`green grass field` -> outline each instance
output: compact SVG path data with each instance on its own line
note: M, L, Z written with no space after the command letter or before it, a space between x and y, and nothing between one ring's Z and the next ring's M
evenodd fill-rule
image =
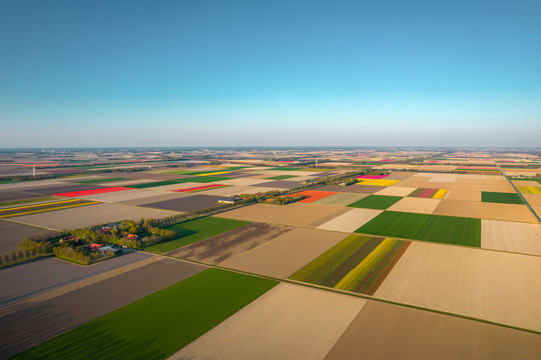
M476 247L480 247L481 237L481 219L422 214L399 212L385 211L355 231L357 233L412 239L439 243L443 243Z
M512 193L489 192L488 192L482 192L482 202L502 203L513 204L524 204L524 203L517 193Z
M402 199L402 197L396 196L375 195L371 195L365 198L348 205L350 207L362 208L375 209L385 210L391 206L395 203Z
M293 175L281 175L279 176L275 176L266 178L264 179L271 180L283 180L297 177L299 176Z
M250 222L245 221L228 219L213 217L204 217L197 219L188 221L168 227L168 229L178 232L180 236L179 238L147 247L145 250L158 253L164 253L219 234L250 224Z
M130 180L130 178L111 178L107 179L97 179L93 180L77 181L77 183L86 184L98 183L105 182L111 182L125 180Z
M209 269L191 277L54 338L18 355L17 359L165 359L196 339L275 286L279 282L216 269Z

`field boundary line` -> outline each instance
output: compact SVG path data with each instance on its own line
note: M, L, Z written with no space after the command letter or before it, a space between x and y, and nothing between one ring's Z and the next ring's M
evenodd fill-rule
M481 318L449 312L432 308L415 305L376 297L364 294L352 292L344 290L326 287L319 285L301 282L295 280L278 278L225 267L221 266L197 261L184 258L180 258L169 255L145 251L141 251L143 252L180 261L182 262L193 263L212 268L223 270L270 280L287 283L319 289L356 297L362 298L366 300L371 300L415 309L425 311L442 314L485 323L493 325L536 334L541 335L541 331L525 328L518 326L496 322Z

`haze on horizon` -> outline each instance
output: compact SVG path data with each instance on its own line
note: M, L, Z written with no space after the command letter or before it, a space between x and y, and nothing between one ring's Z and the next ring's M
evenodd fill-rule
M538 146L541 133L541 3L537 1L407 1L354 2L350 1L135 1L80 2L66 1L28 1L0 0L0 148L19 147L181 146Z

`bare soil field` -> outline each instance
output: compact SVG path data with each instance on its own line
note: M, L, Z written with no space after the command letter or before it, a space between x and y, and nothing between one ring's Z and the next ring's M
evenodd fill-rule
M330 185L326 185L322 187L318 187L316 190L320 191L339 192L354 193L369 194L373 194L387 187L384 186L366 185L361 185L353 184L355 185L346 186Z
M481 202L481 191L475 191L455 190L449 190L447 194L445 195L444 199L450 200L454 200L473 201Z
M451 165L421 165L416 168L420 171L453 171L456 167L457 166Z
M183 183L179 183L166 185L149 187L145 189L151 191L171 191L189 188L194 187L201 186L201 184L200 183L192 182L187 182Z
M140 189L132 189L123 191L98 194L82 196L77 198L96 201L107 202L124 202L132 200L147 198L146 199L156 196L158 193L155 191ZM169 199L179 198L188 196L187 194L175 193L163 193L168 195Z
M505 177L499 175L487 176L480 177L475 175L461 175L456 179L455 184L466 184L479 185L498 186L503 185L505 186L510 185Z
M217 196L203 195L193 195L174 199L157 202L144 204L143 207L160 209L167 210L188 212L191 211L199 210L218 205L217 201L222 198Z
M219 183L225 185L251 186L254 185L262 186L266 187L266 185L260 185L263 183L268 182L268 181L261 179L256 179L248 178L244 177L246 178L233 179L220 181Z
M143 218L159 218L169 216L178 212L125 205L115 204L99 204L50 212L27 215L10 218L12 220L31 225L43 227L57 230L78 228L105 223L129 219L137 220Z
M336 194L313 202L313 203L318 204L322 204L340 206L347 206L357 201L369 196L369 194L342 193L341 193Z
M513 204L490 203L456 200L451 200L443 199L432 213L438 215L457 216L496 220L522 222L537 223L537 221L530 211L525 205Z
M130 205L134 205L138 206L146 204L153 203L185 197L192 196L192 194L187 194L174 192L170 192L152 191L149 190L148 192L153 196L146 197L142 197L130 200L117 201L120 203Z
M297 187L301 185L301 182L292 181L284 180L278 180L274 181L271 181L258 184L258 186L274 188L289 189L291 189Z
M44 301L25 303L17 310L8 314L0 315L0 322L2 326L0 330L0 357L5 358L11 356L71 329L178 282L205 269L204 266L186 263L170 259L161 260L85 287L73 291Z
M37 198L43 197L43 195L39 193L36 193L28 191L6 190L0 190L0 203L7 202Z
M450 190L473 191L498 192L514 193L515 191L510 184L497 185L483 184L460 183L456 183L451 186Z
M212 264L219 264L226 260L234 257L259 246L280 236L294 229L293 227L260 223L253 223L204 240L200 241L169 252L167 254L175 257L184 258Z
M412 177L412 178L404 180L392 186L395 186L393 187L424 188L450 189L453 183L445 182L430 182L430 178L426 177L420 178L422 177Z
M112 186L121 186L119 187L130 185L140 184L145 183L154 182L154 180L146 179L136 179L132 180L126 180L110 182L100 182L101 185Z
M537 224L490 220L483 219L481 223L481 247L489 249L503 250L513 252L525 253L541 255L541 225Z
M404 187L390 186L375 193L375 195L397 196L401 196L404 197L408 195L413 192L417 188L409 187Z
M325 360L358 359L436 359L445 360L468 359L535 359L541 350L541 335L526 332L467 319L375 301L369 300L326 356Z
M41 187L65 185L67 183L56 180L40 180L36 181L29 181L10 183L0 184L0 190L11 190L9 191L18 190L23 190L32 191L31 188L41 188Z
M6 253L11 253L13 250L17 251L20 249L17 245L23 238L29 236L33 236L53 233L50 231L34 227L23 225L16 223L9 222L4 220L0 220L0 256L2 256Z
M301 228L296 228L278 236L272 240L234 257L228 259L220 263L221 266L278 278L286 278L329 249L344 239L346 235L338 232Z
M522 194L523 196L526 200L531 206L533 205L537 206L541 205L541 195L535 194Z
M453 246L447 246L422 242L412 242L408 250L398 262L374 295L376 297L478 318L509 325L541 331L541 308L538 303L541 293L541 284L538 280L541 275L541 262L539 257L535 256L516 254Z
M277 190L276 188L253 186L242 186L231 186L220 188L206 190L201 192L200 194L218 196L222 197L226 196L230 196L238 194L253 194L259 192L265 192L273 190Z
M81 280L149 258L151 255L138 252L135 252L88 266L81 266L65 261L50 257L3 269L0 272L0 304L2 307L40 294Z
M381 213L383 210L368 209L360 208L354 208L347 212L317 227L317 229L336 231L351 233L371 220Z
M411 212L415 213L432 214L434 210L439 204L442 200L437 199L406 197L400 200L388 208L387 210L392 211Z
M232 359L236 360L269 359L290 360L305 359L323 359L367 301L363 299L319 290L297 285L282 283L277 286L172 356L171 359Z
M263 222L299 226L316 227L350 210L351 209L321 204L309 203L292 203L294 204L282 205L256 204L221 213L215 216L219 217L259 222Z

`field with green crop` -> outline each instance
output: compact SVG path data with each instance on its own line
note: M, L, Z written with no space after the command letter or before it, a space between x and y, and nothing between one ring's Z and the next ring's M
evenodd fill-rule
M354 232L358 233L412 239L440 243L479 247L481 242L481 219L468 218L400 212L385 211Z
M290 279L356 292L373 295L405 251L411 242L407 241L355 235L351 235L292 275Z
M18 355L17 359L165 359L226 319L275 286L279 282L216 269L208 269L176 284L155 293L54 338Z
M179 233L179 238L147 247L145 250L158 253L164 253L216 235L250 224L250 222L244 221L213 217L204 217L169 226L168 229L173 230Z
M502 203L515 204L524 204L518 194L514 193L489 192L482 192L482 202Z
M384 210L388 208L398 201L402 199L402 197L396 196L374 195L370 195L370 196L355 202L349 205L349 207L366 208L371 209L375 209Z

